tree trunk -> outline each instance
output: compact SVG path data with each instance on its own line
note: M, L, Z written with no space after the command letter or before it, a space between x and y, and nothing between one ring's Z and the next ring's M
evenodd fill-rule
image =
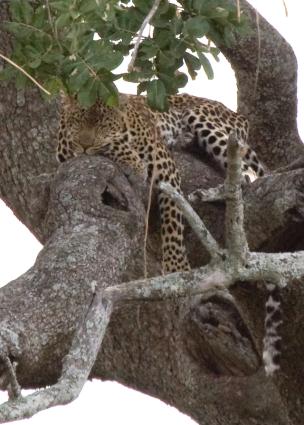
M285 165L304 155L304 148L299 137L297 127L297 63L295 55L291 47L281 35L260 15L258 19L254 8L245 1L241 0L241 8L250 19L251 31L247 37L239 37L236 44L230 48L219 46L235 71L238 90L238 110L250 119L250 135L249 144L255 148L258 154L271 170Z
M0 290L0 338L6 331L18 336L23 355L18 359L17 378L22 387L29 388L51 385L61 376L62 360L69 350L73 335L81 322L92 297L92 288L96 285L103 288L143 276L143 251L145 188L136 178L128 179L116 165L104 158L77 158L57 167L54 154L57 119L56 103L44 103L35 89L17 92L12 86L1 87L0 155L1 171L0 196L21 220L44 245L33 268ZM169 300L150 302L133 302L119 306L115 311L91 374L91 378L112 379L168 402L189 415L201 424L239 424L301 424L304 404L302 354L304 335L301 325L303 290L299 282L292 282L283 292L284 325L282 330L283 348L282 370L274 379L266 378L261 365L265 291L263 285L239 284L232 291L239 308L215 297L192 307L196 300L185 301ZM261 157L271 169L292 161L302 150L296 128L296 68L294 56L289 46L270 26L261 19L262 49L257 91L253 96L253 83L256 72L256 34L238 41L238 45L225 51L238 77L240 109L249 113L251 124L251 143L256 145ZM303 169L262 178L245 190L246 230L251 249L273 252L304 249ZM188 154L176 153L176 159L181 169L185 194L197 188L206 188L222 182L222 176L208 164ZM223 227L224 203L198 203L196 208L218 241L223 241ZM159 273L159 244L157 212L152 208L148 252L148 269L151 276ZM193 267L205 264L209 258L203 249L199 250L196 238L188 229L187 244ZM9 50L9 39L6 33L0 33L4 48ZM243 4L254 25L255 17L249 5ZM0 10L0 20L7 19L7 10L4 4Z

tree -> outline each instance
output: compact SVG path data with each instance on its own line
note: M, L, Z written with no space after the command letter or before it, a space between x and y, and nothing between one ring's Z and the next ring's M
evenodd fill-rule
M61 375L66 377L65 398L57 392L60 385L45 391L44 403L68 402L87 378L86 372L98 379L113 379L169 402L201 423L254 423L273 424L300 423L303 414L301 385L303 377L301 358L303 334L300 326L302 293L300 255L303 248L303 174L300 161L283 173L270 175L246 189L244 197L247 236L251 250L269 252L300 251L286 258L288 270L283 271L289 278L288 287L282 291L284 318L282 336L285 347L281 372L271 379L265 377L260 358L264 328L263 324L265 288L263 284L237 284L231 289L235 302L223 295L222 287L207 298L163 299L164 290L177 282L196 285L200 269L186 274L155 278L154 283L162 282L154 294L155 301L136 301L136 291L130 294L126 291L127 300L121 300L111 315L113 301L103 300L99 289L130 281L141 276L144 229L144 192L141 181L131 181L107 158L78 158L57 169L53 155L56 124L56 103L42 103L36 89L17 90L11 85L1 88L3 98L1 130L1 196L19 218L45 246L31 270L1 290L0 328L3 388L9 382L12 395L19 393L10 365L17 359L17 381L23 388L53 385ZM251 123L250 142L270 169L284 166L304 156L296 127L296 62L291 48L264 20L260 19L261 50L258 50L257 34L253 32L237 39L237 43L229 47L220 45L235 70L239 88L239 109L249 115ZM185 193L219 183L223 180L211 166L185 153L177 153L176 157L182 171ZM201 203L197 200L196 209L218 241L222 241L224 203ZM151 227L151 246L148 252L148 267L151 275L158 275L156 228L155 221ZM192 263L197 266L208 263L208 253L198 252L196 236L189 231L188 244ZM17 413L22 403L12 400L0 409L1 421ZM255 22L255 12L245 1L240 4L251 22ZM0 20L7 20L8 10L5 1L0 12ZM4 50L9 51L9 36L2 32ZM109 324L96 360L95 354L109 320ZM256 61L259 56L259 73L255 92ZM149 281L141 281L132 287L147 287ZM26 408L22 415L30 414L34 404Z

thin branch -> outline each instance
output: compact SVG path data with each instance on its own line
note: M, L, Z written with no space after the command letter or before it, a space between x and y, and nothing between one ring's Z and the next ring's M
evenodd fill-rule
M130 62L128 66L128 72L132 72L134 67L134 65L137 55L141 39L146 26L149 24L156 12L160 4L161 0L155 0L151 9L148 14L145 18L139 30L136 42L132 53Z
M241 187L242 181L242 161L240 151L240 145L234 132L231 132L229 136L227 150L228 167L227 168L227 177L225 182L226 196L226 215L225 219L226 235L226 242L229 258L234 261L234 264L236 268L245 263L248 255L248 246L244 228L244 209L242 197L242 191Z
M246 281L267 280L271 281L283 288L287 282L298 279L303 279L304 275L304 251L297 251L299 252L277 253L260 253L254 252L250 253L245 267L239 270L238 276L240 280Z
M2 364L4 365L7 382L7 388L9 396L9 399L13 400L18 398L21 397L21 390L16 376L15 367L12 363L9 357L10 356L4 356L0 355L0 359Z
M240 0L236 0L237 10L237 19L239 23L240 21L241 15Z
M225 201L226 197L225 189L225 185L221 184L216 187L207 189L198 189L192 192L188 197L190 202L194 202L197 200L199 200L203 202L216 202Z
M104 291L104 297L108 298L115 303L130 301L147 300L152 301L163 300L167 298L185 297L201 294L210 294L218 291L222 291L232 285L233 281L230 275L222 269L206 266L205 267L182 273L172 273L165 276L159 276L148 279L139 280L126 283L115 286L109 287Z
M256 69L255 78L253 96L255 99L256 95L258 84L260 70L261 58L261 40L260 21L259 14L257 10L255 10L256 17L257 37L258 43L257 47L258 51Z
M109 301L105 302L102 298L100 293L98 292L93 295L92 302L81 324L74 337L70 351L64 359L62 375L59 381L54 385L44 390L36 392L22 399L22 403L18 400L10 400L0 406L0 423L4 423L30 417L36 413L53 406L66 404L77 398L85 383L91 371L111 316L112 308L112 303Z
M200 241L213 259L222 257L223 253L217 242L213 237L204 224L200 218L190 205L180 193L172 187L169 183L161 182L160 185L160 189L170 197L174 201L181 211L191 227L195 233L198 237Z
M281 1L283 1L283 5L285 13L285 16L288 17L288 9L285 1L283 0Z
M49 1L47 0L45 0L45 4L47 11L49 23L55 37L56 40L57 38L57 34L56 34L54 26L53 27L53 22L50 8Z
M21 67L10 59L4 55L0 53L0 57L11 65L13 66L20 71L25 75L39 88L45 93L50 96L52 94L47 90L34 78L29 74Z
M299 279L304 277L304 251L293 253L272 254L266 253L251 253L248 258L246 266L236 271L229 264L229 257L224 261L220 260L212 265L208 265L188 272L181 272L125 283L107 288L104 292L103 296L113 302L117 303L131 301L146 300L153 301L179 297L191 297L195 295L209 295L212 293L222 292L238 281L259 281L264 282L267 286L267 281L271 281L279 287L284 287L286 282L295 279Z

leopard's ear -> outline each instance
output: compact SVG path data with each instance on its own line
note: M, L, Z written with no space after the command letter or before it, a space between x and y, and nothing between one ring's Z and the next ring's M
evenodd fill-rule
M62 90L60 92L60 99L63 110L70 110L74 107L77 106L77 101L75 96L71 96L67 94Z
M118 109L123 112L127 110L126 109L130 102L130 98L129 95L121 93L119 95L119 102Z

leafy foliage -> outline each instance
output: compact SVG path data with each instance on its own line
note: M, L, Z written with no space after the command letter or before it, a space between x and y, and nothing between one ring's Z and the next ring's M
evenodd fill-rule
M166 95L175 93L188 82L188 75L193 79L197 76L197 72L203 67L208 77L213 79L213 71L207 55L211 54L217 59L218 49L209 46L209 41L226 45L231 44L236 33L243 31L246 26L243 20L238 21L235 8L223 0L182 0L176 1L162 0L158 9L152 20L149 30L141 39L133 71L118 74L116 70L133 48L139 28L153 5L153 0L45 0L45 2L24 0L10 0L11 22L5 22L5 28L13 34L14 46L11 59L36 79L43 83L45 88L55 95L60 90L76 95L81 105L90 106L99 97L109 105L115 105L119 99L115 81L121 78L138 84L138 93L146 91L150 105L161 110L166 109ZM8 65L0 75L3 80L14 79L18 87L24 87L29 81L21 72ZM187 72L179 70L185 64ZM207 44L202 41L202 36L207 38Z

